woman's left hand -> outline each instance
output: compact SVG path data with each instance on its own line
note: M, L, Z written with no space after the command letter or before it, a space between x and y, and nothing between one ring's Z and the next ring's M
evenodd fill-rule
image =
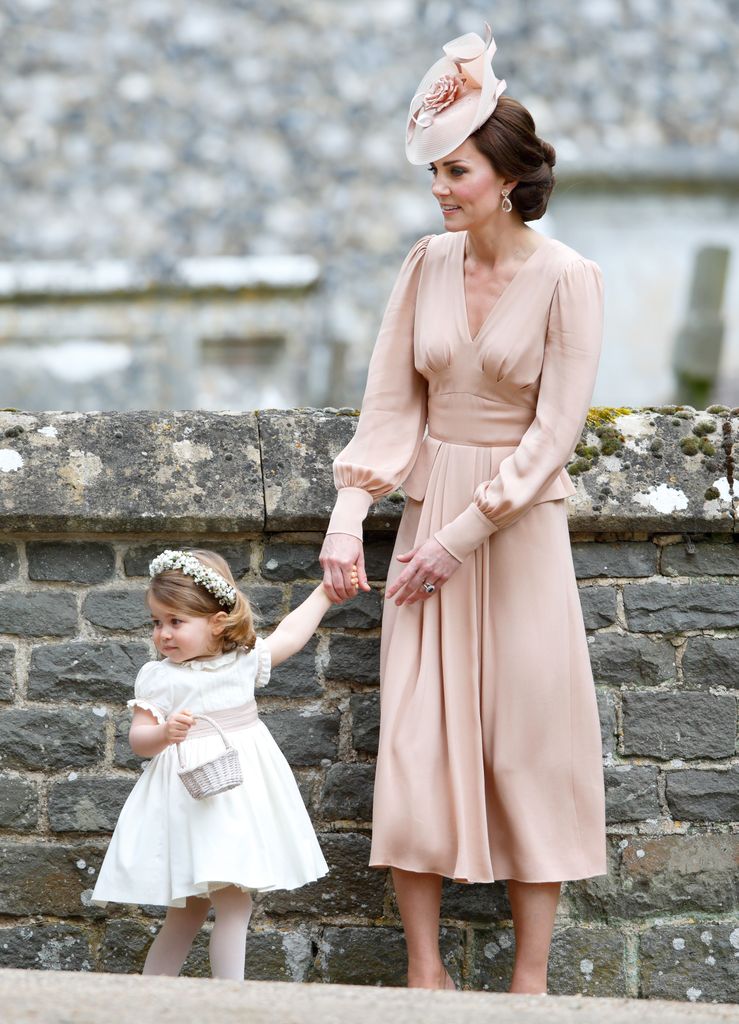
M453 556L434 538L430 538L419 547L409 552L397 556L398 561L409 563L393 584L386 592L386 599L396 597L395 605L412 604L432 597L460 566L461 562ZM424 583L433 585L434 589L431 593L423 588Z

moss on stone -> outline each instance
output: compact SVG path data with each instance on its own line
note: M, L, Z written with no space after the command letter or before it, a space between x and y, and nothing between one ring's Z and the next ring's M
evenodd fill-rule
M729 414L730 410L729 407L722 405L712 405L707 408L706 411L713 414L720 415L724 415Z
M600 456L600 451L598 447L586 444L583 442L579 442L575 449L575 454L585 459L588 459L595 462Z
M568 472L571 476L577 476L591 469L593 464L592 460L585 458L578 458L566 467Z
M600 426L595 430L596 436L600 439L601 445L601 453L606 456L615 454L621 451L624 446L624 436L616 429L612 426Z
M616 454L623 449L623 444L618 438L609 438L604 440L602 446L602 453L607 456Z
M707 501L716 500L720 498L720 492L716 487L712 486L705 491L704 498Z
M689 456L693 456L699 453L699 446L698 442L695 438L688 436L689 437L682 438L680 442L680 447L683 453Z
M693 434L699 437L703 437L709 434L714 433L716 429L716 425L713 421L705 420L701 420L696 423L692 429Z
M650 445L650 451L654 454L659 454L663 451L664 445L663 440L659 438L655 438Z
M702 454L708 456L712 456L716 454L716 448L708 438L702 437L699 443L699 448Z

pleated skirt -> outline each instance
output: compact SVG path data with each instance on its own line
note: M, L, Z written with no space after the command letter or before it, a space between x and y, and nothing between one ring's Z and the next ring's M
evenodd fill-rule
M490 882L501 879L542 882L578 879L606 873L604 786L600 726L582 616L574 572L564 499L537 503L515 523L495 533L475 551L429 600L405 607L385 602L382 632L380 738L374 801L371 865L434 873L464 882ZM423 502L408 499L396 540L395 555L412 550L465 509L476 487L497 470L496 449L443 443L435 460ZM404 567L393 559L388 579L389 586Z

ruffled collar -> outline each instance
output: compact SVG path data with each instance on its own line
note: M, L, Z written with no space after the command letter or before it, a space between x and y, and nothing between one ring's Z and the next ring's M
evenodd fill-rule
M208 658L191 660L178 665L179 668L188 668L194 671L211 671L223 668L234 663L239 655L239 648Z

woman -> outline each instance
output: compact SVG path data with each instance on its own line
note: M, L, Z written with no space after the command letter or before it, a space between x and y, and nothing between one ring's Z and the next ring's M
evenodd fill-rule
M606 873L603 779L598 715L571 555L564 498L575 491L564 467L581 433L596 374L602 332L602 287L598 266L525 226L543 215L553 184L554 149L537 137L530 114L504 92L490 65L495 48L489 30L486 41L471 33L446 45L444 58L428 70L411 104L406 149L411 163L430 163L433 194L441 206L447 233L419 240L406 259L391 296L370 365L366 391L355 437L333 464L339 494L321 555L326 587L335 601L352 596L351 565L367 590L362 551L362 522L372 502L403 484L407 497L388 580L382 635L380 740L375 793L371 865L391 867L408 948L409 986L453 987L439 955L438 932L442 876L469 883L507 879L517 943L511 992L545 992L548 955L561 881Z

